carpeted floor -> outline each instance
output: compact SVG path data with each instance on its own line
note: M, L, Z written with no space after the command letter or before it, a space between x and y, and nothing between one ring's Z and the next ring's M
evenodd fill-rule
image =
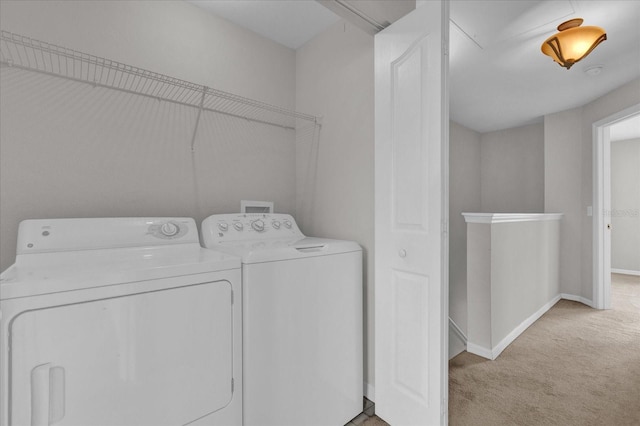
M607 426L640 425L640 277L616 275L612 278L612 310L595 310L576 302L562 300L530 327L493 362L465 352L450 361L450 383L449 422L451 426L474 425L520 425Z
M450 360L449 379L449 425L454 426L539 426L548 425L571 426L640 426L640 277L612 274L612 309L604 311L592 309L580 303L562 300L522 334L494 362L465 352ZM387 426L380 418L373 417L364 422L362 426Z

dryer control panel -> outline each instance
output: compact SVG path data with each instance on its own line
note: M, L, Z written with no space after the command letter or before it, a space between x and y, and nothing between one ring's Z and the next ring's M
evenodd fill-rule
M219 214L210 216L203 221L201 230L203 243L206 247L227 242L235 242L278 239L305 238L292 216L288 214L268 213L237 213L235 214Z
M84 218L62 219L39 219L22 221L19 226L17 249L17 255L35 253L58 252L113 248L138 247L189 243L194 244L200 244L194 219L183 217L138 217L136 218Z

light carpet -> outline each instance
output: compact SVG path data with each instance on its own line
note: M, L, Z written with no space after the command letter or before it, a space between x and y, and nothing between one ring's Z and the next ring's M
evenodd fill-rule
M594 310L580 303L562 300L558 303L511 344L496 360L492 361L464 352L450 361L450 383L449 422L451 426L474 425L554 425L607 426L640 425L640 277L615 275L612 284L612 310Z

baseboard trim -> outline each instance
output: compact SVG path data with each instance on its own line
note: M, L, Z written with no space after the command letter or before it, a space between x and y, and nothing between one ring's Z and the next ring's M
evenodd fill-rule
M453 358L467 349L467 337L458 325L449 316L449 326L448 331L449 335L448 356L449 360Z
M491 350L479 345L477 345L471 342L467 342L467 352L483 357L489 359L494 360L493 354Z
M581 296L574 295L570 294L563 293L559 296L563 299L578 302L593 308L594 306L592 300L587 299Z
M627 275L640 276L640 271L612 268L611 271L613 273L623 274Z
M375 390L374 386L364 381L363 386L364 396L369 400L373 402L375 402Z
M517 326L504 338L494 347L491 350L468 341L467 344L467 351L489 359L494 360L521 334L561 299L561 295L557 295L529 317L525 319L522 323Z
M561 295L557 295L524 321L518 326L493 348L494 360L501 352L529 327L543 315L561 299Z
M449 317L449 327L458 337L458 338L466 344L468 340L466 335L465 334L457 324Z

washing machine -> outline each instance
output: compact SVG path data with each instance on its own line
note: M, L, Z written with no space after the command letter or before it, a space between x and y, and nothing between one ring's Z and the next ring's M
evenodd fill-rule
M241 280L240 259L231 255L201 248L195 221L189 218L107 218L99 219L24 220L19 226L16 262L0 275L0 425L17 425L101 425L136 426L181 425L238 426L242 425L241 314Z
M252 426L341 426L363 411L363 374L362 249L356 242L304 237L292 216L285 214L217 214L204 219L201 228L203 246L242 258L243 308L243 359L244 425Z

